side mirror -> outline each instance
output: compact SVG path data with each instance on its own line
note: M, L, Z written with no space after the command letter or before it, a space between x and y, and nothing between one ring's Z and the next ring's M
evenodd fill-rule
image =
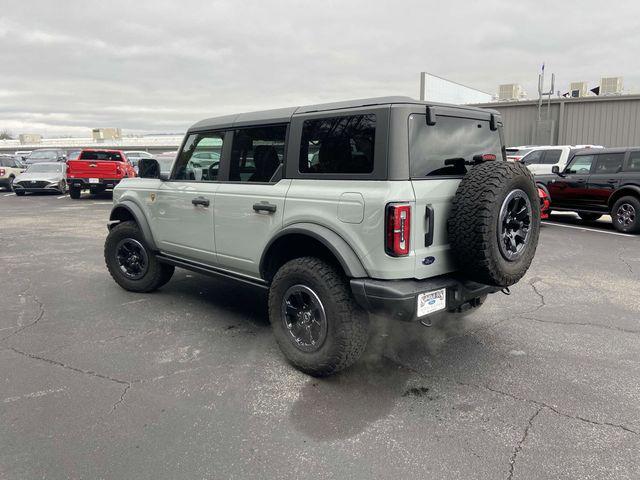
M138 163L138 173L140 178L150 178L161 179L160 166L156 159L150 158L141 158Z
M551 170L553 174L559 175L560 174L560 170L558 165L553 165Z

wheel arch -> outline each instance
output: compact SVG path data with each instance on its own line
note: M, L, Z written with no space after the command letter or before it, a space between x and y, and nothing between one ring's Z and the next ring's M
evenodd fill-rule
M262 278L269 282L279 267L291 259L303 256L317 256L336 263L341 267L347 277L354 278L366 277L367 273L357 255L344 239L332 230L320 225L308 223L302 223L286 227L269 241L260 259L260 274Z
M634 196L640 200L640 187L635 185L624 185L617 189L610 197L608 201L608 205L609 209L612 209L616 201L625 196Z
M152 250L156 250L158 249L152 234L150 227L142 209L135 203L132 201L126 200L115 205L111 212L108 225L108 229L110 230L119 223L127 221L135 221L142 233L147 243Z

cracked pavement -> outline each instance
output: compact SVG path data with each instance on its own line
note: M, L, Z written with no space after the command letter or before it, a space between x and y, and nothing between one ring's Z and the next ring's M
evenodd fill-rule
M366 355L353 369L328 379L313 379L291 368L282 359L269 330L264 293L179 270L169 284L155 294L141 295L123 291L108 276L101 255L110 203L108 196L73 201L52 196L0 197L0 206L11 213L0 226L2 278L2 313L0 317L0 478L343 478L457 478L518 479L575 478L640 478L640 238L543 225L537 256L524 281L511 288L511 295L492 294L483 307L464 316L436 318L432 329L372 318L372 336ZM572 217L554 216L552 221L580 225ZM595 228L610 233L610 226L598 221Z

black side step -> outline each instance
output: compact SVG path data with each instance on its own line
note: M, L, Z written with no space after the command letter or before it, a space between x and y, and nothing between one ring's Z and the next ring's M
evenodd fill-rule
M198 273L214 277L227 279L235 281L264 289L268 289L269 286L267 282L261 279L241 275L225 270L209 266L205 264L162 253L158 253L157 256L158 260L164 263L189 270Z

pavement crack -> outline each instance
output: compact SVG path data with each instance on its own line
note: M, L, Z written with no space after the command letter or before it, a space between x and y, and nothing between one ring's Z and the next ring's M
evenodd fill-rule
M131 383L127 383L124 388L122 393L118 401L113 404L112 408L111 413L115 412L115 411L120 404L124 403L124 399L128 391L131 387Z
M545 402L537 400L521 397L514 394L487 386L483 384L476 384L448 379L444 379L457 385L469 387L481 390L485 390L519 401L533 404L551 411L560 416L590 424L600 426L606 426L620 429L626 432L636 435L640 435L640 432L632 429L624 425L611 422L600 422L577 415L571 415L561 411L556 407ZM432 379L435 377L429 377L416 369L388 356L383 356L384 359L421 377Z
M522 437L514 448L513 452L509 460L509 472L506 480L510 480L513 478L517 457L520 452L523 448L528 436L531 427L536 417L537 417L544 407L540 405L537 409L529 419L527 424L524 430Z
M635 275L635 273L633 270L632 266L623 258L623 254L625 253L625 249L623 249L618 252L618 257L621 262L625 264L630 273Z
M624 328L599 324L586 322L569 322L550 320L544 320L533 317L530 317L521 315L520 318L536 322L553 324L562 325L585 326L589 326L614 331L633 334L640 334L640 331L631 329L626 329Z
M20 327L4 337L0 338L0 343L37 324L45 315L45 309L44 305L35 294L28 293L31 288L31 282L29 285L24 291L19 294L19 296L25 295L33 299L33 301L38 305L38 310L30 322Z
M624 425L610 422L600 422L577 415L571 415L561 411L557 408L549 404L542 401L520 397L511 393L489 387L485 385L481 385L462 382L455 382L456 384L471 387L478 389L482 389L520 401L530 403L549 410L560 416L590 424L600 426L607 426L620 429L627 432L636 435L640 433Z
M131 385L130 382L119 379L90 370L86 370L54 360L31 353L22 351L12 347L8 347L8 349L20 355L52 365L76 372L91 376L123 385Z

